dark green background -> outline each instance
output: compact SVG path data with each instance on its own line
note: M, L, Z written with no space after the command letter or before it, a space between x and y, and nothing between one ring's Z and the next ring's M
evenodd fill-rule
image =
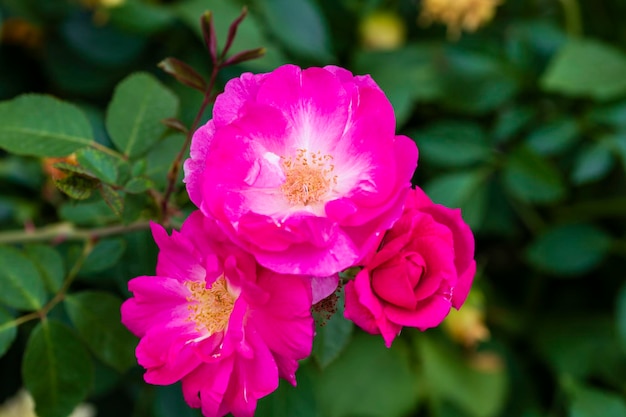
M574 0L509 0L499 7L493 21L478 31L450 42L442 25L418 26L419 0L258 0L249 2L250 14L240 29L233 51L266 46L267 56L220 72L218 86L245 71L264 72L288 62L303 66L337 64L360 74L371 73L395 106L399 132L415 139L421 154L414 180L438 203L461 208L476 237L478 271L472 295L484 311L491 338L473 347L464 347L439 328L421 333L407 328L388 351L379 337L365 335L338 315L320 329L314 355L301 366L298 389L285 386L259 404L257 416L324 417L558 417L626 417L626 57L626 2L619 0L581 1L582 33L573 33L561 6ZM185 61L207 76L211 65L201 40L199 18L204 10L212 9L220 43L242 5L236 0L127 1L121 7L97 12L71 0L0 0L0 22L5 30L0 46L0 99L9 100L23 93L46 93L77 105L87 116L97 142L110 147L115 141L105 129L105 112L116 85L136 70L154 74L180 99L179 118L189 125L201 103L202 95L175 82L155 66L169 55ZM0 326L0 340L14 340L0 361L0 403L26 383L37 391L42 404L49 400L41 352L56 352L65 368L68 408L82 400L95 404L99 416L198 416L183 403L179 386L155 387L145 384L132 356L136 340L119 327L118 304L127 296L126 283L131 277L153 273L157 251L147 230L100 240L72 285L66 300L50 312L48 324L24 323L11 335ZM96 196L78 203L51 190L36 158L0 151L0 233L67 220L86 228L119 223L120 219ZM0 246L0 279L16 272L35 297L29 301L0 294L0 323L7 323L53 297L81 250L76 242L53 244ZM150 182L133 184L138 192L124 194L123 222L156 217L145 188L164 189L168 164L182 142L166 135L132 167ZM370 51L361 46L358 27L371 12L394 11L408 30L406 43L391 51ZM7 21L28 21L38 37L35 42L7 37ZM193 209L182 189L175 198L184 213ZM43 417L63 417L51 408L42 408ZM98 178L115 182L115 173L99 172ZM35 109L24 117L40 118Z

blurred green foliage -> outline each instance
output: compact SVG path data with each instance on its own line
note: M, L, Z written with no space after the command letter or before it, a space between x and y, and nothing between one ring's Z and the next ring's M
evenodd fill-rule
M623 24L626 6L622 0L507 0L497 8L495 18L484 27L453 40L439 23L426 27L417 23L423 2L410 0L252 0L233 47L233 51L266 47L265 57L226 68L218 74L218 86L245 71L269 71L288 61L302 66L336 64L374 77L394 104L399 132L414 138L422 154L414 179L436 202L460 209L476 234L479 271L473 291L483 302L465 307L480 310L479 321L465 321L460 329L468 334L485 325L491 337L464 344L444 327L423 333L406 329L389 350L378 337L366 336L339 315L321 320L313 355L300 367L297 389L285 384L259 404L257 416L340 417L621 417L626 415L626 31ZM199 21L204 10L212 10L218 37L223 43L231 21L239 15L244 2L235 0L0 0L0 251L0 403L24 386L34 395L40 417L64 417L82 400L95 404L98 416L199 416L183 402L179 386L157 387L146 385L132 356L136 341L119 323L119 310L129 278L155 273L156 248L147 229L147 220L165 218L158 196L166 191L169 167L185 136L160 121L174 116L188 126L200 107L203 95L179 84L156 67L167 56L182 59L203 76L209 76L212 64L204 49ZM173 196L171 223L175 227L192 208L179 182ZM77 160L57 163L64 176L55 187L43 157L62 157L74 152ZM363 36L385 38L400 27L405 35L381 50L366 44ZM396 16L391 25L363 29L370 18L382 12ZM109 231L93 242L89 231L103 227Z

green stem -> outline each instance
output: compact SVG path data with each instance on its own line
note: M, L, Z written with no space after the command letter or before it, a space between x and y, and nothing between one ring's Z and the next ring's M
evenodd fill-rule
M577 0L559 0L562 6L564 11L565 23L565 27L568 34L575 37L578 37L582 35L582 23L580 9L579 5Z
M9 244L33 242L48 241L61 241L65 240L78 241L88 241L94 239L116 235L128 232L147 229L150 225L150 221L140 221L127 225L116 225L90 229L86 229L76 228L72 223L66 222L53 224L31 231L22 230L14 231L0 232L0 244Z
M169 201L176 187L176 183L183 159L187 150L190 146L193 135L199 124L206 108L214 98L212 94L219 70L222 68L220 62L213 66L209 82L201 105L190 128L188 129L185 141L170 168L167 175L168 182L162 199L161 210L160 223L167 224L169 220L168 211Z

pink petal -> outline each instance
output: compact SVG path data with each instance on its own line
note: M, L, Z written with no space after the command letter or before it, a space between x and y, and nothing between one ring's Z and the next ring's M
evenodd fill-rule
M356 278L345 286L346 296L344 316L353 321L360 327L369 333L374 334L381 334L387 347L390 347L393 341L400 331L402 326L388 320L383 305L372 292L369 280L368 272L365 268L357 274Z
M187 289L183 287L179 281L170 278L158 277L144 277L133 278L128 284L130 291L134 293L134 297L124 302L121 307L121 313L122 323L140 338L152 327L173 319L180 321L185 319Z
M228 124L237 118L243 106L250 101L255 101L259 87L263 81L267 76L267 74L258 74L244 73L238 78L234 78L228 81L225 87L224 92L217 97L215 102L213 112L215 125L222 126Z
M204 172L206 164L206 159L215 133L214 122L211 120L201 127L194 133L190 151L190 158L185 161L183 166L185 175L183 180L186 184L187 191L191 200L199 208L203 199L202 191L202 187Z
M225 393L229 385L233 367L235 361L233 357L223 359L219 364L203 364L194 371L182 379L182 388L184 397L186 401L190 406L195 408L202 407L202 412L205 417L221 417L225 414L217 414L223 401Z
M366 307L365 305L361 304L354 281L350 281L344 286L345 296L345 307L344 314L345 318L352 321L362 329L371 334L380 334L380 329L379 329L375 318L371 310Z
M266 270L262 272L259 278L259 284L269 292L270 298L262 305L251 305L248 321L249 325L253 326L270 349L276 354L294 359L302 359L310 354L313 340L314 325L310 310L311 302L311 295L310 282L304 278L296 277L281 276Z
M443 295L437 294L419 303L415 309L409 310L396 307L392 305L386 306L385 311L387 318L394 323L404 326L416 327L422 330L429 328L438 326L448 314L450 310L451 304L449 299Z
M342 233L338 233L332 245L322 248L307 243L297 244L293 244L283 252L262 251L257 249L256 256L259 263L270 269L280 273L322 276L326 276L331 275L351 266L357 261L360 256L358 249L354 247L352 242L349 237Z
M378 267L372 274L372 287L375 294L386 302L401 307L409 309L413 308L416 303L416 299L413 293L414 287L407 275L408 274L406 262L396 262L398 263L388 264ZM418 281L421 276L421 271L419 276L414 278Z
M317 277L315 276L311 277L312 299L312 304L315 304L334 293L337 288L339 281L339 274L334 274L324 277Z
M462 218L460 209L450 209L444 206L438 205L433 205L425 210L438 222L449 228L452 233L454 244L455 264L459 274L464 273L470 266L474 258L474 237L472 231Z
M464 303L469 293L475 275L476 269L476 262L472 261L466 271L459 277L456 285L453 290L452 297L452 304L454 308L459 309Z
M248 340L254 352L254 357L249 359L245 359L240 356L238 357L234 367L229 386L224 396L224 400L220 408L220 413L225 414L230 411L235 417L253 417L256 408L257 400L269 394L277 389L278 385L278 369L269 350L261 340L253 333L251 333Z
M137 358L140 365L147 368L144 378L148 383L160 385L168 385L176 382L194 370L202 362L195 354L194 350L186 344L195 336L189 329L179 327L168 328L162 327L152 329L141 339L136 351Z
M308 150L314 152L320 150L326 153L328 143L339 138L344 129L347 119L347 103L349 98L337 78L327 71L321 68L309 68L304 70L292 65L286 65L278 68L268 75L260 89L257 96L257 102L269 105L283 111L286 117L292 121L294 133L292 137L293 149L302 148L302 144L309 144Z

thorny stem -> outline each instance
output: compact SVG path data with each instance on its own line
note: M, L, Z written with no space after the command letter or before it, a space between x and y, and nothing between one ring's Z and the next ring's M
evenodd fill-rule
M26 230L0 232L0 244L8 244L47 241L62 241L66 240L77 241L88 241L132 231L148 229L150 224L148 221L139 221L128 225L115 225L89 229L76 228L71 222L63 222L49 225L32 231Z
M218 73L221 68L221 63L218 62L212 69L211 75L204 96L203 101L195 118L191 126L187 132L185 141L179 152L173 162L167 175L167 186L161 204L161 214L160 219L162 224L169 223L168 212L169 201L176 187L176 183L183 159L187 150L190 146L193 135L199 124L206 108L214 99L212 92L217 78Z

